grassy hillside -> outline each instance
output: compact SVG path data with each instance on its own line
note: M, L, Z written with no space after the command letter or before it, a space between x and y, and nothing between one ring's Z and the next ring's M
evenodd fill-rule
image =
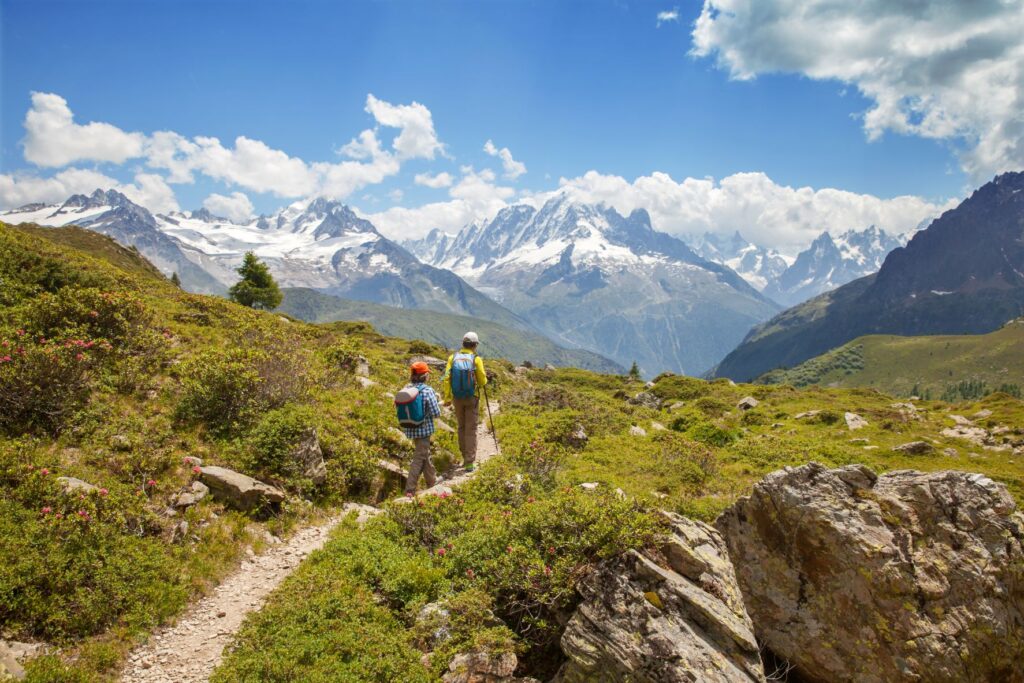
M954 400L974 397L1002 389L1018 395L1024 384L1024 320L1017 320L994 332L982 335L954 335L907 337L888 335L865 336L790 369L770 372L760 378L763 383L803 386L815 384L839 387L870 387L898 396L917 395Z
M421 339L440 346L449 348L458 343L463 333L471 329L478 332L483 340L482 352L488 356L505 358L515 361L529 361L541 365L548 363L561 367L570 366L602 372L620 373L626 371L613 361L591 352L560 347L541 335L476 318L416 309L402 309L327 295L306 288L287 288L283 290L285 297L279 310L309 322L328 322L341 320L369 322L382 334L411 339Z
M86 231L25 231L0 224L0 594L0 625L6 638L48 642L51 653L29 664L30 682L114 681L126 649L236 567L245 550L336 508L343 500L385 502L397 491L376 467L379 459L408 463L411 449L395 436L389 391L403 382L409 355L423 344L382 336L365 323L310 324L179 291L132 253ZM830 465L861 462L877 470L951 468L984 473L1006 484L1019 503L1024 496L1024 402L1003 393L956 405L919 400L912 409L875 390L730 384L665 374L649 388L620 376L570 369L515 374L509 362L492 360L497 432L504 451L454 496L390 505L363 530L347 522L273 594L264 610L249 617L214 681L436 681L454 654L475 649L519 654L522 673L548 680L560 664L560 630L577 603L576 582L601 560L653 542L661 528L655 510L664 508L711 520L769 471L814 460ZM235 512L209 496L185 512L168 513L176 496L194 482L196 459L245 472L283 488L289 496L279 511ZM296 471L290 452L311 427L317 430L327 466L327 482L319 487ZM987 448L942 434L954 413L992 431ZM442 602L452 618L443 644L434 643L437 626L422 610L430 602ZM358 355L367 358L375 385L364 388L352 370ZM440 433L436 457L442 470L455 447L452 434ZM917 439L934 445L930 453L909 456L893 447ZM97 487L64 493L57 477L76 477ZM848 410L866 418L868 426L853 433L842 418ZM761 403L743 412L736 403L750 394Z

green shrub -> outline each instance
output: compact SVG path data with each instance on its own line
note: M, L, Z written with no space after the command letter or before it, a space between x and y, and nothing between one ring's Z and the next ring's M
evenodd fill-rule
M720 417L730 409L730 405L721 400L710 396L707 396L696 399L693 403L694 407L708 417L715 418Z
M435 346L425 341L418 339L410 341L408 348L408 353L415 355L430 355L436 352Z
M842 415L836 411L827 409L825 410L821 410L815 415L810 418L808 422L826 425L832 425L837 423L842 419Z
M688 436L698 442L717 447L723 447L735 440L735 436L730 432L723 429L709 422L700 422L689 428L687 432Z
M314 411L310 407L304 406L287 405L281 408L269 411L262 416L247 437L249 448L246 465L253 471L278 478L297 479L303 475L298 471L296 463L289 457L303 440L316 428Z
M260 413L280 407L304 396L308 389L308 380L305 369L300 359L285 347L277 345L272 352L251 347L208 350L197 354L183 363L178 371L182 386L182 395L176 411L181 420L203 422L215 432L224 433L252 422Z
M707 395L710 390L707 382L695 378L675 375L659 376L660 380L656 382L652 392L661 399L666 401L691 400Z
M675 416L670 424L672 430L680 432L685 432L693 426L704 419L702 415L691 409L687 409L684 411L674 413Z

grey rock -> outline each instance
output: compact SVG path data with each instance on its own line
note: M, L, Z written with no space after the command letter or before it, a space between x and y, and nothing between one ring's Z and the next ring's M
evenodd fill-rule
M645 391L637 394L628 400L628 402L634 405L638 405L654 409L660 409L662 403L661 399L651 392Z
M346 502L342 508L344 514L356 514L356 521L357 525L362 526L371 518L381 514L382 510L378 508L369 505L351 502Z
M665 512L672 530L660 549L668 567L661 566L646 555L633 551L607 562L581 581L578 589L583 599L561 637L561 648L568 658L555 680L559 683L616 683L623 680L638 683L679 683L692 681L730 683L766 680L750 620L746 613L722 537L713 527Z
M556 370L555 366L551 365L553 364L547 363L549 364L545 364L544 370L548 371L552 371Z
M243 511L253 511L268 504L272 506L283 502L285 498L284 492L275 487L257 480L249 476L223 467L209 466L201 468L202 483L209 487L212 496L230 506Z
M518 678L513 675L518 665L518 659L514 653L503 653L497 654L485 652L472 652L456 655L452 660L449 666L449 672L445 673L441 680L445 683L537 683L535 679L529 678Z
M795 419L804 419L811 418L816 416L822 412L820 409L813 410L802 412L795 415Z
M868 426L867 420L855 413L847 412L843 415L848 428L849 430L857 430Z
M360 385L364 389L368 389L374 386L377 386L378 383L372 380L365 376L357 375L356 380Z
M291 453L290 458L295 465L301 476L310 480L314 485L321 486L327 479L327 470L319 440L315 429L310 429Z
M409 358L409 364L417 362L424 362L432 369L436 371L439 370L443 371L446 366L446 361L443 359L427 355L417 355Z
M353 371L355 375L362 377L369 377L371 368L368 359L361 355L356 357Z
M186 508L195 505L209 494L209 487L199 481L194 481L188 490L179 493L174 502L174 506L178 508Z
M26 660L40 653L44 646L39 643L25 643L0 639L0 680L22 680L27 676L22 664Z
M897 471L878 476L859 464L831 470L817 463L771 473L755 486L751 496L740 500L715 522L727 541L747 609L763 645L791 663L805 680L849 682L921 681L938 682L1024 681L1020 660L1024 647L1024 519L1005 487L981 475L950 471L933 472Z
M913 441L894 447L893 450L899 452L911 455L922 455L930 453L934 451L934 447L930 443L923 441Z
M646 430L639 426L635 425L631 426L629 431L630 435L637 437L645 437L647 434Z
M63 493L69 495L79 493L88 493L99 489L94 485L77 478L64 476L60 476L55 479L62 489Z
M522 366L518 366L514 368L514 372L516 376L526 376L529 372L529 368Z
M737 405L739 409L744 411L752 409L759 405L759 401L751 396L747 396L740 401Z

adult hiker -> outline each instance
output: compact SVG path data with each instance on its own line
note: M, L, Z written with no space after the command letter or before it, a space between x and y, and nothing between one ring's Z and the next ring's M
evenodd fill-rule
M425 362L415 362L410 367L410 383L396 394L394 399L398 420L406 435L414 444L414 455L409 467L405 490L405 495L411 497L415 495L420 474L424 477L428 488L436 484L436 471L430 457L430 438L435 431L434 418L441 415L440 406L435 391L426 383L431 369Z
M444 399L452 403L458 426L458 441L465 471L473 471L475 467L477 444L477 426L480 392L487 383L487 378L482 359L476 353L480 337L474 332L467 332L463 337L461 350L448 358L442 384Z

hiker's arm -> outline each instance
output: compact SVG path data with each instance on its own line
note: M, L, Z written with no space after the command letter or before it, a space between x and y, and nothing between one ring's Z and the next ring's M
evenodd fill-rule
M451 389L450 374L453 362L454 355L450 355L447 360L445 370L442 379L442 392L444 401L449 402L452 400Z
M479 356L476 356L475 361L475 369L477 384L481 387L485 386L488 382L487 376L484 367L483 359Z
M441 412L437 397L435 393L431 391L427 396L427 409L430 416L435 417L441 417Z

